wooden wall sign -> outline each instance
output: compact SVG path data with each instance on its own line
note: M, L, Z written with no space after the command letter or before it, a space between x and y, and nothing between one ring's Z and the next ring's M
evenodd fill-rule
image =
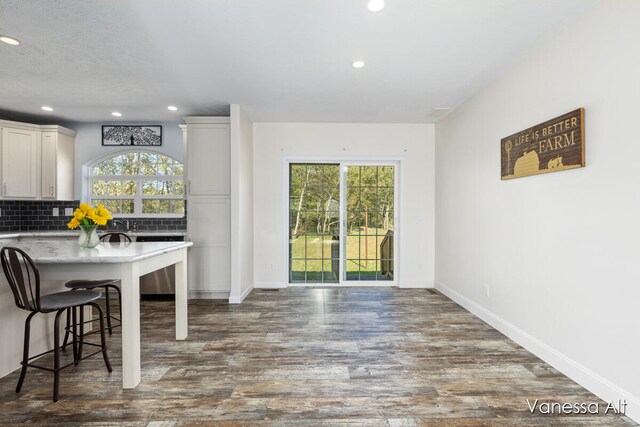
M501 176L504 180L576 168L585 167L584 132L584 109L581 108L501 139Z

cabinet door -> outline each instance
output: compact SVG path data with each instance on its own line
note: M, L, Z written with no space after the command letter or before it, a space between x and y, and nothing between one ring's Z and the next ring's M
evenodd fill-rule
M205 297L222 298L228 298L228 293L230 290L230 254L228 248L219 247L201 246L194 245L189 249L188 274L188 290L200 293Z
M188 125L187 138L187 157L188 195L228 195L230 191L230 133L228 124L199 124L195 125Z
M207 293L215 294L220 297L219 292L229 292L230 285L230 199L223 197L189 197L188 202L187 217L188 237L194 244L189 255L189 290Z
M230 243L230 200L227 198L214 198L194 197L188 199L187 208L187 224L189 240L197 244L204 245L229 247Z
M56 169L57 145L56 141L57 133L53 132L42 132L42 180L41 193L43 199L55 199L56 195Z
M38 163L39 152L38 147L40 132L19 129L7 128L2 128L2 193L5 198L36 198L38 194Z

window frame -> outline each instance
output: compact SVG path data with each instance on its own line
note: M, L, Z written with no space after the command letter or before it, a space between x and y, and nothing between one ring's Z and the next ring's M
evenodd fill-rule
M111 214L115 218L184 218L187 213L143 213L143 200L148 199L155 200L159 199L168 200L182 200L186 203L185 165L173 157L165 153L153 150L136 148L136 149L118 150L95 159L86 165L87 169L85 182L87 186L85 194L88 201L91 205L94 199L111 200L134 200L134 212L130 214L116 213ZM183 175L93 175L93 168L100 163L116 157L131 153L147 153L164 156L182 165L183 169ZM93 181L135 181L136 185L136 194L132 196L112 195L93 195ZM161 181L182 181L183 185L183 195L146 195L142 194L144 181L150 180Z

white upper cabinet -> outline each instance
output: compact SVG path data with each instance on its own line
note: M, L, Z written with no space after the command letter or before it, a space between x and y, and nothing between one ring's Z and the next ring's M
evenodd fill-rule
M43 199L55 199L56 185L56 160L57 138L57 133L53 132L43 132L41 141L42 143L42 178L41 193Z
M188 196L209 195L230 195L230 127L228 118L208 118L190 117L185 119L187 123L187 172L188 176L187 191Z
M0 142L0 196L5 199L73 200L74 192L74 144L75 132L60 126L50 125L41 126L32 124L0 120L1 137Z
M2 167L2 194L3 198L32 199L37 199L39 191L39 176L40 132L26 129L3 127L1 145Z
M74 196L74 140L75 132L69 130L58 126L42 126L42 180L41 191L42 199L51 200L73 200Z

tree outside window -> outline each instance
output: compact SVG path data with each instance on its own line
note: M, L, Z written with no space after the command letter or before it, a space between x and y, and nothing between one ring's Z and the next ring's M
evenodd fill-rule
M184 166L176 160L163 154L146 151L130 151L117 154L97 162L91 166L89 181L89 198L92 205L102 203L116 217L134 216L139 217L149 216L158 217L182 217L185 211L184 174Z

